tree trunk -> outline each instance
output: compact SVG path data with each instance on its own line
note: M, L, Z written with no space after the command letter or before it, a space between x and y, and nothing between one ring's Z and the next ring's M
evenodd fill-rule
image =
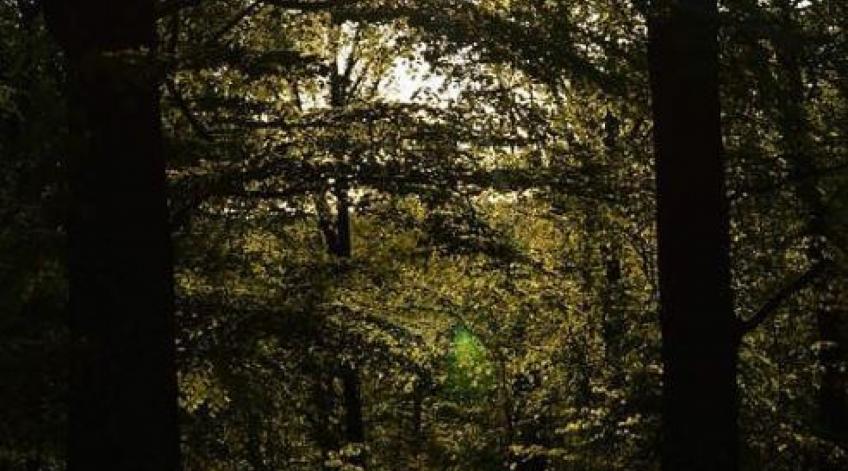
M662 467L664 471L736 471L738 467L737 382L738 323L734 315L730 285L729 232L729 212L726 198L718 81L717 8L715 0L669 0L657 4L649 23L649 62L653 103L657 196L658 259L661 300L663 379L663 434Z
M342 181L337 181L332 192L336 199L336 219L334 225L330 219L329 208L322 195L319 199L319 225L324 235L329 253L343 260L351 259L352 255L349 189L342 176ZM341 376L343 388L345 434L346 444L355 444L360 447L360 453L355 460L355 464L364 467L366 460L364 456L365 429L362 414L361 381L355 364L346 361L341 367ZM343 73L333 67L329 76L331 108L342 109L347 105L347 98L349 71ZM346 156L346 142L337 142L337 147L333 149L334 156L342 162Z
M138 471L172 471L180 468L174 340L172 255L167 215L165 169L160 126L158 83L147 56L155 49L154 1L150 0L92 0L72 2L53 0L44 2L48 27L66 54L69 67L69 96L73 147L68 164L72 198L69 225L69 262L70 310L73 357L70 403L69 471L129 470Z
M365 437L362 413L361 385L357 369L349 365L345 365L342 370L342 377L344 392L345 420L346 440L350 444L364 445Z
M604 341L604 354L606 369L611 370L614 388L620 386L617 380L620 375L619 363L626 353L624 349L626 330L626 320L622 308L625 291L622 285L622 248L619 236L614 229L607 232L599 234L604 236L600 246L600 254L603 267L604 281L600 291L600 302L603 316L601 333ZM618 120L612 113L608 112L605 118L604 132L605 158L607 165L614 162L620 124ZM612 226L612 221L606 221L608 225Z
M344 395L345 417L345 433L347 443L363 446L365 441L365 436L362 412L361 385L358 371L354 365L346 363L342 367L342 380ZM350 218L350 204L347 188L340 185L336 192L337 206L337 221L336 256L344 259L348 259L352 256ZM360 456L356 463L360 465L364 463L364 457Z
M319 226L323 234L330 254L343 260L351 259L352 253L350 215L350 204L347 186L339 182L333 191L336 201L336 215L335 222L331 221L331 216L324 194L318 197L317 202L319 209ZM365 430L362 412L361 383L358 370L352 362L344 362L340 367L340 374L343 390L344 420L344 432L346 444L354 444L362 448L365 441ZM360 448L360 455L354 460L359 466L364 466L365 459Z

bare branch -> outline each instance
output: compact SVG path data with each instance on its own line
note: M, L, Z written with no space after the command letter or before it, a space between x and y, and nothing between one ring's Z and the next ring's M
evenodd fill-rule
M262 0L255 0L242 10L235 15L228 23L215 33L212 36L207 42L211 44L217 43L221 38L237 26L242 20L256 11L260 7L264 4Z
M348 5L355 3L358 0L260 0L260 3L290 10L309 11L315 11ZM208 3L209 0L166 0L159 3L157 16L161 18L177 12L185 8L197 7L204 3Z
M754 330L760 325L787 300L800 291L809 285L820 275L821 275L828 264L827 262L818 262L812 266L805 272L780 289L769 299L748 319L744 320L740 319L739 322L740 335L744 335Z
M170 96L173 98L174 102L192 127L202 139L211 143L214 139L211 133L207 128L193 113L185 100L177 88L176 83L172 80L166 80L165 83Z

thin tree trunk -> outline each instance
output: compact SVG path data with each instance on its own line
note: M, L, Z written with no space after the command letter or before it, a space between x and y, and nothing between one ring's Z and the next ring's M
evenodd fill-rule
M667 471L734 471L738 469L737 382L738 322L734 316L730 284L729 210L726 198L718 81L717 8L715 0L670 0L656 4L649 25L649 62L653 103L657 196L658 261L661 299L663 378L663 426L662 470Z
M358 372L354 365L346 363L342 365L341 373L344 395L345 417L345 427L346 441L350 444L364 445L365 439L365 433L362 412L361 383ZM347 188L341 185L336 190L337 208L337 234L335 255L343 259L351 259L352 253L350 218L350 204ZM364 459L359 459L360 464L364 463Z
M336 199L336 218L333 222L329 206L326 202L326 195L318 195L315 200L318 207L318 223L327 245L328 253L342 260L349 260L352 256L352 241L350 215L350 201L347 186L342 182L337 182L332 192ZM343 391L344 419L344 431L346 444L355 444L360 447L360 453L353 462L364 467L366 460L364 455L365 429L362 411L361 382L358 371L354 364L346 362L340 366ZM342 78L337 74L332 74L331 79L332 94L331 105L335 107L344 107L343 91L339 82Z
M341 367L345 413L345 436L348 444L356 444L359 448L359 454L353 462L364 467L366 460L364 455L365 431L362 414L361 381L355 364L345 362ZM335 235L335 243L330 245L331 252L336 256L342 259L350 259L352 255L349 190L345 181L336 182L336 187L334 192L337 202L337 215ZM342 108L346 105L349 82L350 63L343 73L333 67L330 78L331 96L331 106L335 108ZM338 157L345 157L345 147L343 142L341 149L337 149ZM353 57L349 57L347 61L352 61Z
M172 255L167 215L165 169L160 126L158 82L147 58L156 45L153 0L94 0L71 2L52 0L44 3L49 29L64 50L69 64L69 97L74 147L69 164L72 199L69 228L70 250L70 305L73 360L70 405L69 471L129 470L136 471L172 471L180 468L174 340Z
M350 259L352 255L350 216L350 203L347 186L339 182L333 191L336 201L336 215L335 224L330 220L329 208L323 195L319 196L317 202L319 206L319 225L323 233L330 254L343 260ZM365 429L362 411L363 407L361 395L361 382L357 368L353 363L345 362L340 367L340 374L343 390L344 420L344 432L346 444L355 444L361 447L365 444ZM359 465L365 465L365 457L360 453L355 462Z
M622 285L622 246L618 236L613 229L606 236L607 240L601 241L600 254L603 266L604 282L600 292L600 302L603 315L601 335L604 341L604 354L606 367L611 371L615 384L620 372L619 363L625 352L623 346L624 342L623 338L626 332L624 314L621 309L624 292ZM612 164L615 158L615 152L618 139L619 121L612 113L608 112L605 118L604 132L605 158L607 164Z
M360 445L364 445L365 437L364 425L362 415L361 384L357 369L348 365L343 367L342 372L342 377L344 392L345 420L346 439L348 443Z

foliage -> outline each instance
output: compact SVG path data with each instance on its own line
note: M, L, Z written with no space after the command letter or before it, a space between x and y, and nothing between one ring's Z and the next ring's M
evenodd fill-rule
M657 469L660 432L660 336L658 321L651 130L646 67L644 2L531 0L462 2L382 0L347 2L209 0L164 2L155 66L162 75L162 121L167 148L176 271L180 406L186 470L310 469ZM845 6L836 1L791 3L729 0L722 5L722 106L733 216L734 288L739 317L749 317L782 286L814 263L808 248L824 238L835 300L829 306L844 320L848 206ZM63 64L36 14L28 23L18 4L0 0L0 221L0 346L3 386L0 390L0 469L59 469L63 461L64 383L63 157L70 145L64 131ZM824 380L819 320L823 288L815 284L797 291L743 342L739 371L744 469L808 469L822 457L844 466L848 439L823 431L819 400ZM806 131L803 160L790 152L785 123L788 68L779 57L787 40L799 45ZM821 197L824 226L813 231L799 181L811 181ZM365 443L349 440L350 394L359 396ZM351 255L334 255L332 240L342 238L341 215L350 215ZM812 170L798 173L791 162L812 160Z

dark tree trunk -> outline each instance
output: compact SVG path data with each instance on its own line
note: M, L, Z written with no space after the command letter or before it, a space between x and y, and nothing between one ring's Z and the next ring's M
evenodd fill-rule
M362 413L361 384L357 369L349 365L345 365L342 370L342 378L344 391L345 423L346 439L348 443L363 445L365 440L365 434Z
M323 234L330 254L343 260L350 259L352 255L349 190L344 184L338 183L333 191L336 201L336 219L332 222L329 208L323 195L319 196L317 201L318 207L319 226ZM365 429L362 411L361 382L356 365L350 362L344 362L340 367L340 377L343 389L344 421L344 435L346 444L364 445L365 439ZM360 466L364 465L366 459L361 455L354 461Z
M345 432L347 444L356 444L362 448L365 443L365 431L362 413L361 383L358 370L355 364L346 361L341 367L341 373L344 395L345 417ZM352 254L349 189L345 181L337 182L334 193L337 201L337 216L335 238L335 244L331 245L331 251L338 257L342 259L350 259ZM350 68L349 65L343 73L334 68L331 73L330 79L331 95L331 106L335 108L342 108L347 105L349 88ZM339 157L344 161L347 145L342 141L336 151ZM360 448L360 452L354 463L364 467L366 460L364 454L364 449ZM348 57L348 61L354 60Z
M845 393L848 388L848 376L845 371L848 330L845 321L848 312L843 309L836 309L830 306L821 306L817 311L817 318L820 347L819 362L820 366L823 370L819 394L819 414L822 432L825 438L844 448L848 448L848 398ZM842 468L828 463L822 465L822 469L833 470ZM827 295L828 300L834 300L835 296ZM824 463L829 460L824 458Z
M738 465L737 382L738 323L734 315L730 285L729 234L729 212L726 198L718 81L717 8L715 0L669 0L657 4L649 23L649 62L653 103L657 194L658 265L660 278L663 373L663 434L662 467L664 471L736 471Z
M626 291L622 288L622 248L619 238L614 229L605 234L606 240L601 241L600 252L604 276L604 281L600 294L600 302L603 314L602 329L602 337L604 341L604 353L606 368L612 372L613 385L617 387L620 374L619 364L625 353L623 346L626 332L624 314L621 308L624 304L622 300ZM608 165L614 161L620 123L612 113L608 112L605 118L604 132L605 159Z
M354 364L344 363L341 374L344 394L345 420L345 433L347 442L355 444L364 445L365 439L365 433L362 412L361 385L358 371ZM337 227L336 250L335 255L344 259L349 259L352 254L350 218L350 205L348 191L345 187L340 185L336 192L337 206ZM358 464L364 463L363 459Z
M602 334L604 342L604 354L607 367L616 370L612 373L619 373L619 363L626 352L624 347L626 331L624 313L621 308L624 291L621 285L622 274L621 263L621 246L618 240L612 240L602 245L601 252L603 260L605 279L601 295L602 313L603 311Z
M140 471L172 471L180 468L174 341L172 256L167 214L165 172L160 125L158 83L148 59L155 46L154 2L150 0L92 0L72 2L51 0L44 3L48 27L68 57L69 95L73 147L68 164L72 197L69 227L70 253L70 309L73 356L70 405L69 471L127 470Z
M344 182L337 182L332 194L336 197L336 219L334 225L330 220L329 208L321 195L319 203L319 225L324 235L329 253L343 260L350 259L352 255L349 189ZM346 362L340 366L343 391L345 438L346 443L363 446L365 441L365 429L362 412L361 383L358 370L354 364ZM340 72L334 68L329 76L330 88L330 106L339 109L344 108L347 102L347 92L349 72ZM346 151L345 142L340 142L334 151L338 160L344 160ZM363 467L367 460L361 452L354 463Z

